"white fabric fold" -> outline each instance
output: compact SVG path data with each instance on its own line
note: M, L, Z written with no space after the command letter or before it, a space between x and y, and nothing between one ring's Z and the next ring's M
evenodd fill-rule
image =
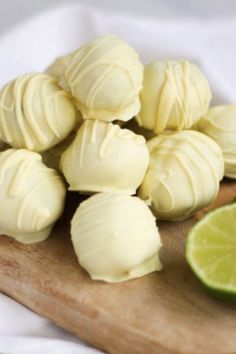
M53 324L48 320L34 313L15 301L3 294L0 294L0 353L13 354L41 354L45 353L56 354L95 354L101 352L91 348L85 343L79 339Z

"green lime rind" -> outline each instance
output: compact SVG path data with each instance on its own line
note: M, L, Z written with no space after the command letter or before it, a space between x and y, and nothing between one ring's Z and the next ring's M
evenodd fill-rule
M236 304L236 296L234 292L227 292L213 288L211 288L203 284L203 287L207 293L213 297L218 300L224 301L230 303Z
M186 258L187 262L194 273L201 282L208 293L219 299L232 302L236 302L236 203L233 203L219 208L207 214L191 228L187 236L186 247Z

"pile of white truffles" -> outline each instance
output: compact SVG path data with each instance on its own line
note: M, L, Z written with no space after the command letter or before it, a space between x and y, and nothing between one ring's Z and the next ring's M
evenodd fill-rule
M155 61L143 67L135 50L117 36L107 35L85 44L75 51L55 60L44 73L31 73L22 75L5 85L0 92L0 232L24 243L40 242L49 236L54 224L63 213L66 190L89 195L88 199L79 205L71 222L71 233L73 246L81 266L85 268L93 279L115 282L136 278L163 268L158 255L162 244L156 220L183 220L198 210L209 205L217 196L223 175L236 179L236 104L209 108L212 94L206 78L196 65L187 61Z

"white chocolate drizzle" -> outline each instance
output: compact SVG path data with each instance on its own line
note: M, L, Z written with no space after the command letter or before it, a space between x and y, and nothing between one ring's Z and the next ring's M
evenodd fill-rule
M72 94L76 98L77 105L83 114L85 119L96 119L110 121L117 119L127 120L129 115L130 120L136 113L140 106L139 99L139 93L142 87L142 81L143 69L141 64L135 51L124 42L117 37L111 36L104 36L90 43L84 45L71 55L64 72L64 80L68 85ZM123 75L122 89L118 92L112 92L112 89L106 89L114 83L114 87L118 90L117 86L120 79L116 80L118 73L121 78ZM118 100L109 100L109 95L120 95ZM127 91L126 95L123 94L123 90ZM86 91L82 89L86 85Z
M70 190L76 190L92 192L98 191L105 192L117 187L118 191L122 190L127 193L134 194L136 189L140 184L146 170L149 158L148 150L143 137L137 135L126 129L122 129L116 124L94 120L87 119L79 129L73 143L63 153L61 158L60 167L66 178L70 186ZM117 152L119 161L117 165L113 155ZM127 168L131 168L131 173L127 173ZM129 187L134 185L133 189Z
M183 131L170 134L162 135L149 141L148 145L151 157L149 169L147 173L149 183L144 180L141 186L140 193L141 198L150 199L155 208L158 217L166 219L184 218L193 213L199 207L209 204L210 201L215 199L219 189L219 182L223 176L223 161L221 152L218 146L213 141L202 134L192 131ZM179 198L178 193L178 186L173 185L173 178L169 179L170 173L176 173L186 179L184 183L188 183L185 188L189 202L182 211L178 209ZM162 191L162 199L158 199L158 192L161 185L165 192L165 202ZM174 169L165 174L166 168L170 169L172 165L180 167L179 173ZM177 165L172 163L175 158ZM191 206L189 203L191 199Z
M105 158L109 151L109 144L112 140L112 136L113 137L115 133L119 128L117 125L109 124L107 124L107 127L105 135L99 149L98 153L100 158Z
M51 176L47 175L42 179L38 185L34 186L29 192L25 194L24 198L23 198L19 209L17 215L17 226L20 231L24 231L23 224L24 222L25 212L27 205L28 201L33 194L42 187L45 182L48 182L49 177L50 178L59 181L60 179L61 178L53 173L52 172ZM41 227L41 226L50 216L49 211L45 212L45 209L38 209L35 214L33 220L31 220L31 226L32 228L36 227L36 230L39 231Z
M22 149L15 150L10 149L0 153L0 220L0 226L6 235L12 236L17 240L27 243L37 242L44 239L49 236L50 230L57 219L61 214L63 210L65 194L65 188L61 178L57 174L55 170L47 168L42 162L42 158L39 154ZM11 211L11 217L8 216L8 207Z
M42 151L50 147L54 144L61 141L63 137L69 134L76 124L75 109L69 95L58 86L54 78L45 74L26 74L20 76L15 80L6 85L0 92L0 139L14 147L19 147L26 148L30 150ZM63 114L63 125L59 120Z
M84 154L86 142L87 133L89 122L85 122L85 125L83 130L81 142L80 149L80 153L79 164L81 168L83 165L84 158ZM74 149L76 149L76 145L74 141Z
M155 219L146 205L140 199L117 193L100 193L90 198L79 206L72 220L71 226L72 240L79 262L90 274L93 279L99 279L111 282L120 281L138 277L151 272L162 268L158 256L158 251L161 246L161 242L155 222Z
M145 70L147 77L144 81L144 87L141 95L142 107L141 111L138 115L137 120L139 125L159 133L169 129L174 130L190 129L201 117L207 111L211 97L211 93L206 79L196 66L186 61L168 61L166 62L155 62L148 65ZM156 93L154 88L157 82L160 86ZM154 103L156 108L152 110Z
M223 154L225 170L224 172L225 176L232 178L236 178L236 119L235 121L236 113L236 104L229 104L210 108L207 114L202 118L198 124L198 130L207 135L215 141L221 147Z

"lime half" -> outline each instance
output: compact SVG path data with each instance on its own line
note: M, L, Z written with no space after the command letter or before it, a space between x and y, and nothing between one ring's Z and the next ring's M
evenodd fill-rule
M193 226L187 237L186 250L186 255L187 261L195 274L201 281L206 288L214 295L222 299L236 301L236 203L234 203L229 205L221 207L209 213Z

